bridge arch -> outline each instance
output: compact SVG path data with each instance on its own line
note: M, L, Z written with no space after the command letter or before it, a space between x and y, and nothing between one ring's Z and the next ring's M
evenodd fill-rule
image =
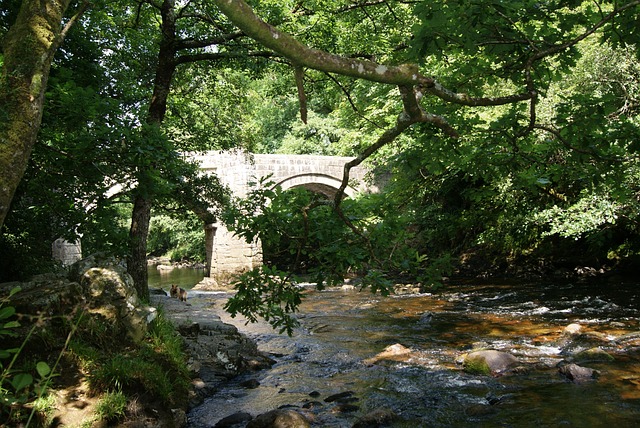
M280 186L282 190L286 190L297 187L303 187L311 191L323 194L329 198L333 199L335 196L342 183L342 178L338 178L334 176L321 173L311 172L309 173L297 174L283 179L275 185ZM359 192L351 186L347 186L343 193L348 197L353 198Z

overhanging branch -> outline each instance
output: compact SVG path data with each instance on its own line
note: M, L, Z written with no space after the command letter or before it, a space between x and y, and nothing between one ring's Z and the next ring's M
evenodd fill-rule
M418 101L421 96L420 92L415 90L412 86L400 86L399 89L403 102L404 110L398 117L394 126L386 130L373 144L368 147L358 156L345 164L343 172L343 178L340 186L334 198L334 205L342 217L339 206L348 185L351 169L359 165L379 149L395 140L404 131L416 123L429 123L441 129L444 133L453 138L457 138L458 134L455 130L445 119L440 116L424 112L420 106Z
M417 65L413 64L405 64L394 66L380 64L369 60L343 57L319 50L313 49L301 43L290 35L265 22L257 16L244 0L213 0L216 4L229 19L247 35L272 50L289 59L294 65L309 68L328 73L334 73L381 83L397 85L421 86L427 92L448 102L471 106L490 106L507 104L529 99L534 96L529 91L505 97L472 97L467 94L459 94L444 87L433 78L419 73Z
M270 51L257 51L255 52L244 53L226 52L206 52L194 54L187 54L178 56L175 61L176 65L201 61L216 61L228 59L242 59L247 57L266 58L271 58L276 55Z

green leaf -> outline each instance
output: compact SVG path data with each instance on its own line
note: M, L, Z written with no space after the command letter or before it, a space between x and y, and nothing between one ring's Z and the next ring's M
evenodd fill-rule
M16 312L14 307L9 306L9 307L0 308L0 320L8 318L14 315L15 313Z
M542 186L549 185L547 184L551 184L551 181L548 179L543 177L536 179L536 183Z
M14 320L15 321L11 321L4 324L3 328L6 329L21 327L19 322Z
M47 363L41 361L36 364L36 369L41 378L44 378L51 373L51 370Z
M33 383L33 378L30 374L22 373L17 373L11 381L13 387L16 392L21 390L27 387Z

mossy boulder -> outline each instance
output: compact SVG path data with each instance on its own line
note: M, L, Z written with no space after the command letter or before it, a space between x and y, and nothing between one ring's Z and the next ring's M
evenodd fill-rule
M580 352L573 356L572 361L577 363L594 362L610 362L614 361L614 357L603 349L599 347L594 347Z
M83 312L96 322L111 326L111 332L119 337L125 336L135 342L142 339L146 333L148 324L156 317L156 310L142 303L138 297L131 277L126 271L124 264L111 257L90 256L74 264L70 269L68 275L56 274L39 275L26 282L13 282L0 284L0 296L8 296L11 289L20 287L20 291L12 296L9 305L15 307L17 313L24 316L33 316L39 319L42 326L39 330L42 334L51 324L62 318L70 318L78 313Z
M465 371L472 374L485 375L500 375L518 366L519 362L516 357L508 353L495 350L477 350L469 353L465 355L462 361L463 367Z

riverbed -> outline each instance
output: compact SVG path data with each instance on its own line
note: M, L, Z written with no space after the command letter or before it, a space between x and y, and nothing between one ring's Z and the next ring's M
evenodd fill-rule
M258 343L260 349L271 354L277 363L270 369L237 378L189 413L189 427L213 427L220 419L240 411L255 415L283 406L295 408L309 417L315 426L349 428L362 416L381 409L394 416L392 427L538 426L553 427L639 426L640 416L640 341L636 335L640 330L640 284L604 281L599 283L528 284L472 282L450 285L440 293L383 296L338 287L320 292L309 288L298 315L300 325L291 337L278 335L266 324L245 324L243 320L233 319L220 310L229 294L193 292L191 297L212 299L223 320L233 324ZM467 375L458 362L464 353L477 347L501 350L516 356L521 363L522 370L502 376ZM608 356L579 364L599 371L598 379L575 383L558 374L558 365L571 360L582 351L597 348ZM412 351L397 358L375 359L386 348L398 344ZM580 332L569 337L563 331L572 324L581 326ZM326 402L334 394L342 394L342 399Z

